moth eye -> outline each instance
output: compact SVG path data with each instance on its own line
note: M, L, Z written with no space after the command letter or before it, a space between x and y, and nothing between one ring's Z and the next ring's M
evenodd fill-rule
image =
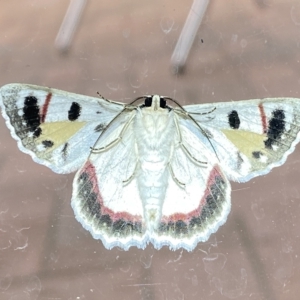
M228 118L229 124L232 129L238 129L240 125L240 120L238 114L236 110L231 111L228 115Z
M160 107L162 108L166 108L166 100L164 98L160 98Z
M146 99L145 97L145 102L144 103L145 107L151 107L152 103L152 97L147 97Z
M78 119L80 115L81 109L80 105L76 102L73 102L68 112L68 118L70 121L74 121Z

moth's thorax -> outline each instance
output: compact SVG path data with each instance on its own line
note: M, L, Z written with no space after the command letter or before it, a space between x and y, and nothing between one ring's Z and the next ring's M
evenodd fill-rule
M155 136L156 138L158 134L163 134L167 128L166 127L170 125L173 121L173 112L169 112L168 110L160 108L158 110L154 111L147 108L145 108L141 110L141 114L138 115L138 119L139 125L143 127L143 129L150 137Z
M139 157L144 155L148 157L151 152L157 154L161 153L163 155L158 155L156 161L163 160L169 158L168 153L170 153L172 146L177 139L173 137L176 136L176 128L174 122L174 116L173 111L168 111L170 110L160 108L155 111L150 108L145 108L138 111L135 118L133 126L135 131L135 135L137 142L137 146L139 153ZM145 156L142 160L147 159ZM173 138L169 139L171 135Z

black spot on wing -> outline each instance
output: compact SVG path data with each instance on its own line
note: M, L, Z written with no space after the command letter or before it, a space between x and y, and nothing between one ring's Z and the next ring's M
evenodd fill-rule
M34 132L33 136L34 134L34 138L35 136L36 138L40 136L42 132L42 130L39 126Z
M68 118L70 121L74 121L78 119L80 115L81 110L81 106L76 102L72 102L72 104L68 112Z
M218 176L216 177L215 178L215 183L211 186L210 191L206 198L206 203L204 207L202 209L201 214L197 217L193 217L189 225L193 228L199 228L209 226L213 223L215 218L220 214L222 210L223 204L226 200L224 197L224 193L226 188L226 183L222 177Z
M68 142L66 143L65 143L63 148L61 152L63 153L63 157L66 158L68 151L68 146L69 146Z
M228 115L228 119L229 125L232 129L238 129L240 125L240 121L239 116L236 110L231 111Z
M99 220L99 224L105 224L106 227L111 227L113 223L111 217L109 216L110 215L104 214L100 216Z
M116 220L118 221L113 222L112 227L113 232L119 236L128 236L132 234L133 232L137 232L141 233L142 232L142 228L141 223L137 222L126 221L122 219Z
M46 147L44 148L49 148L53 147L54 143L52 141L48 140L44 140L43 142L42 140L42 144Z
M282 135L285 131L285 114L283 110L279 109L273 111L272 116L268 123L267 140L264 141L265 145L265 147L271 149L272 145L276 144L277 141L280 140Z
M244 164L244 159L242 158L241 153L237 151L236 153L236 157L237 167L239 171L241 169L243 162Z
M79 185L80 189L79 190L79 194L80 198L84 199L85 203L84 202L85 208L82 212L83 214L87 215L91 215L96 217L99 218L101 217L101 211L100 204L97 200L97 196L93 189L92 183L87 173L84 172L80 174L79 181Z
M217 199L218 197L216 193L215 194L212 188L212 193L207 196L206 200L206 204L204 207L200 216L201 222L205 221L207 218L211 218L214 214L219 212ZM217 191L218 193L220 192L218 191Z
M181 220L180 220L176 222L175 225L175 232L176 236L178 233L178 235L183 234L187 234L188 232L188 227L186 223Z
M253 151L252 154L253 157L257 159L258 159L262 156L262 152L258 151Z
M39 127L41 123L40 118L40 110L38 104L38 100L36 97L32 96L27 96L24 101L23 114L23 118L26 123L27 129L32 132L33 132L35 137L37 137L41 134L41 130Z
M175 222L173 221L171 221L167 223L161 222L159 225L158 231L161 232L168 233L175 236L185 235L188 234L189 228L188 229L188 225L185 221L181 220L179 220Z
M205 135L208 139L213 139L214 137L214 136L211 131L210 131L206 128L202 128L202 130Z
M106 127L106 124L105 123L101 123L97 125L94 130L95 132L99 132L103 131Z

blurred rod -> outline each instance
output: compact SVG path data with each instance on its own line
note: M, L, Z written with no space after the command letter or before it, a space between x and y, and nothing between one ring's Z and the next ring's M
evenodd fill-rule
M190 10L187 18L176 45L171 58L171 65L173 73L179 73L183 71L187 58L198 30L208 6L209 0L194 0L194 1Z
M80 20L81 16L86 5L87 0L71 0L68 8L60 28L55 40L55 46L58 50L63 52L67 52L70 47L72 41Z

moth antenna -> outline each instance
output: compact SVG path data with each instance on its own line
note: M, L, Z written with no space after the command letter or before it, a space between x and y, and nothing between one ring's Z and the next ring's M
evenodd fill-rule
M97 90L97 95L103 100L104 100L109 103L112 104L120 105L124 107L125 106L127 105L121 102L110 100L101 95Z

